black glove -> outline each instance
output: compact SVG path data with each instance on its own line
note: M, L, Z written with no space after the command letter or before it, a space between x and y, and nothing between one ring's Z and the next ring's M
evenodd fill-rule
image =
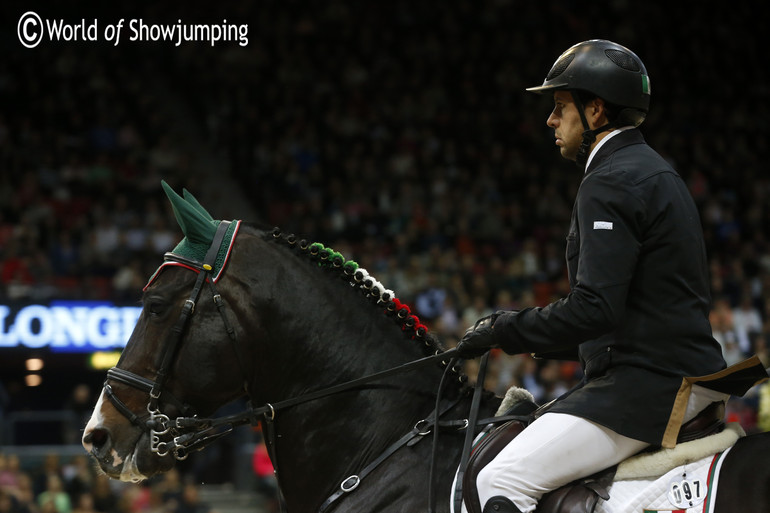
M507 312L499 311L491 315L479 319L472 327L467 329L463 337L456 347L458 357L465 359L472 359L482 355L493 348L499 347L500 345L496 338L496 334L494 330L494 325L495 321L498 317Z

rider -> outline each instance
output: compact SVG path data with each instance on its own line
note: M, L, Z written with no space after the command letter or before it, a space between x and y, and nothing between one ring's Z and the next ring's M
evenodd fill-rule
M584 176L576 197L565 250L571 293L547 306L492 314L469 328L457 348L461 357L472 358L498 346L508 354L533 353L538 357L580 360L584 373L583 382L557 400L494 457L478 474L477 485L483 513L532 512L543 494L611 466L649 446L674 447L681 426L713 402L726 401L730 394L740 395L768 375L756 357L727 368L709 324L710 293L706 253L698 212L685 183L668 162L648 146L637 127L646 117L650 99L650 81L642 61L628 48L606 40L590 40L572 46L558 58L541 86L529 88L530 92L552 95L555 106L547 120L563 157L576 162Z

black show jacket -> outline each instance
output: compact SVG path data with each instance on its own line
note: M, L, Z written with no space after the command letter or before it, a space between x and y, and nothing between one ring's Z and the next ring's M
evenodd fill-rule
M585 380L551 406L549 411L573 414L606 426L623 435L659 446L674 447L692 384L739 395L768 376L756 357L726 369L720 346L713 337L709 322L710 288L707 260L699 214L685 183L669 163L647 145L638 129L629 129L613 136L596 152L578 190L567 241L566 255L571 293L546 307L527 309L499 317L493 327L504 351L511 353L531 352L544 357L580 359Z

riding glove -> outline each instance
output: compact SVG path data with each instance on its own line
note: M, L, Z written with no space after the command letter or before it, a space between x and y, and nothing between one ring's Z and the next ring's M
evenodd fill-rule
M458 356L465 359L470 359L475 358L484 354L491 349L500 347L500 343L497 339L497 334L494 330L494 324L498 317L509 312L504 311L499 311L480 319L471 327L467 329L463 337L456 347Z

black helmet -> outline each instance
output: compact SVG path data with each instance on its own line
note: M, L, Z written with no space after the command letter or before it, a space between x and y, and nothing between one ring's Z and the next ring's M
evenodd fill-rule
M650 96L650 83L646 68L637 55L626 47L610 41L596 39L579 43L566 50L555 62L541 86L526 88L529 92L541 93L558 90L586 91L599 97L611 104L621 108L616 125L629 124L637 126L644 120L649 108Z

